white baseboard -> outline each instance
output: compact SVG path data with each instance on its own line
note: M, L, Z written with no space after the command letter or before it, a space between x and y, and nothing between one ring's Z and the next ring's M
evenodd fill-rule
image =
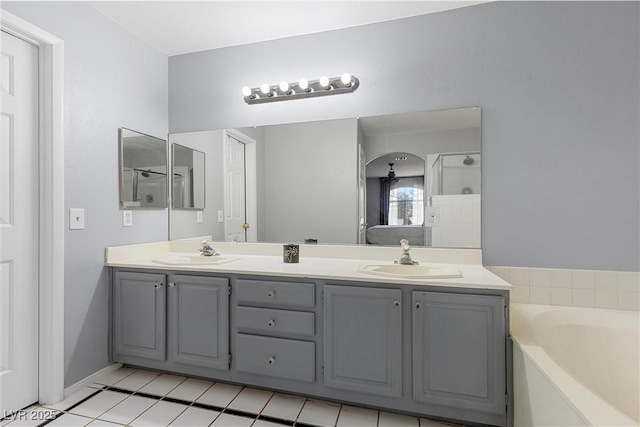
M115 363L108 366L81 380L70 386L64 389L64 399L71 395L85 388L89 385L93 383L98 377L109 373L114 371L122 367L122 363Z

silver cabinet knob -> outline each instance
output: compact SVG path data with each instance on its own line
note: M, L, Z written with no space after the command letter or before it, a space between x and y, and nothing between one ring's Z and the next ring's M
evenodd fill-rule
M394 301L393 305L395 306L393 307L400 307L400 302L398 301Z
M274 327L275 325L275 320L271 319L267 322L267 325L270 327Z
M415 304L415 308L418 309L419 309L423 306L422 305L420 302L416 302Z
M275 364L276 360L275 357L271 356L273 357L271 357L267 360L268 364L272 365Z
M271 290L272 291L268 291L267 296L270 298L274 298L275 296L275 291Z
M169 288L173 288L175 287L175 283L171 282L169 284L168 282L168 286Z
M158 289L162 287L163 285L162 283L158 282L157 281L154 285L155 288Z

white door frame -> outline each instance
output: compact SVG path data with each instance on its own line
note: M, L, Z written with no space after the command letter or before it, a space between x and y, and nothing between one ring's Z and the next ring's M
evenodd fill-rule
M64 45L62 40L12 14L0 8L0 29L37 46L39 50L39 243L39 350L38 398L40 403L47 404L58 402L64 398L64 234L65 230L64 189L63 91L64 87Z
M246 222L251 225L247 231L246 242L257 242L258 233L257 214L257 163L256 142L257 141L234 129L225 129L223 137L226 142L226 135L230 135L235 139L245 144L245 200Z

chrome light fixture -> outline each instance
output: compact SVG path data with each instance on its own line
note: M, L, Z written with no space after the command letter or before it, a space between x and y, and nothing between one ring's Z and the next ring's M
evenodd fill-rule
M262 84L261 86L252 88L246 87L242 88L242 93L247 104L257 104L276 101L280 101L306 98L329 95L334 95L354 92L359 86L359 82L358 78L347 73L339 77L329 78L324 76L317 80L310 80L302 79L298 82L291 83L284 81L276 85L272 85Z

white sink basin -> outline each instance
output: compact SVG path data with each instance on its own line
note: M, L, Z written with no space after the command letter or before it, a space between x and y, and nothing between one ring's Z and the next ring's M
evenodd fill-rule
M152 259L152 262L165 265L213 265L222 264L234 261L236 258L228 258L220 256L204 256L200 255L178 254L173 254L166 256Z
M463 274L457 269L449 266L427 265L414 265L392 264L378 264L376 265L370 265L362 266L357 270L362 273L376 275L391 277L411 279L434 279L457 278L461 278Z

